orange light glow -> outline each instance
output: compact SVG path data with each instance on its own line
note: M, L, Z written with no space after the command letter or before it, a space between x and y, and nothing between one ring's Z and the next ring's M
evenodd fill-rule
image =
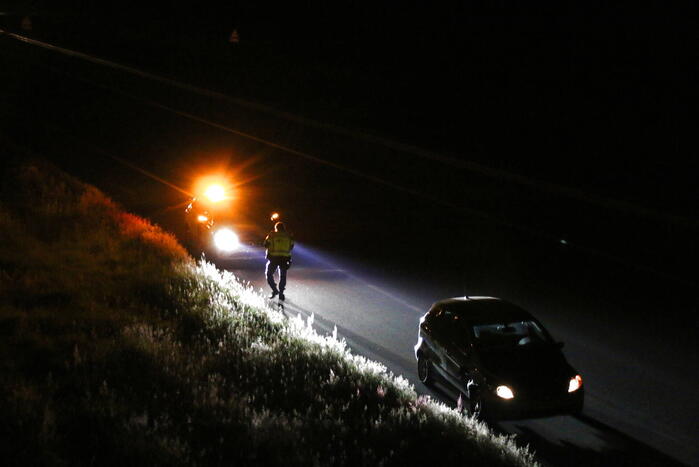
M280 217L279 213L276 213L276 212L272 214L270 219L273 221L277 221Z
M224 173L204 175L197 178L192 188L192 192L195 198L202 202L210 208L214 208L215 205L217 209L223 208L223 205L235 198L234 186L229 176Z
M219 184L213 184L208 186L204 194L210 201L215 202L223 201L226 197L226 192L223 186Z
M204 215L198 215L197 218L198 221L203 223L208 221L208 217Z

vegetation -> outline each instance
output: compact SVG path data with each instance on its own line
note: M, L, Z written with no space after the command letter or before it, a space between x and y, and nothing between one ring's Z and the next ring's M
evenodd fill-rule
M172 236L137 216L127 214L95 188L82 183L39 161L13 166L2 175L0 217L0 411L4 419L0 427L0 457L5 465L402 465L414 465L429 457L435 465L534 465L532 454L516 446L511 438L493 435L487 427L427 398L417 396L405 379L391 375L382 365L352 354L333 336L320 336L301 318L289 320L267 306L264 299L232 275L206 263L195 263Z

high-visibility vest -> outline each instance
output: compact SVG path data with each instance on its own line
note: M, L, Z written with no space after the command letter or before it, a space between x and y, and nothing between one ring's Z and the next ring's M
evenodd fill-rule
M265 238L265 246L267 249L267 255L272 256L291 257L291 251L294 245L294 241L288 233L284 232L272 232Z

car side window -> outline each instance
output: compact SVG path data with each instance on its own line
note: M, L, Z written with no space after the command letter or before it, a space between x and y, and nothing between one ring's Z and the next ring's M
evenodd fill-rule
M428 326L432 329L435 338L440 339L445 339L449 331L451 320L451 314L446 310L442 308L438 308L432 313L430 317L427 321Z
M445 329L446 339L451 343L460 347L464 347L468 345L469 341L466 322L465 324L465 318L458 314L447 310L445 313L446 318Z
M432 308L425 318L425 326L429 333L433 335L440 332L441 327L441 322L443 315L441 308Z
M439 315L440 309L438 308L432 308L427 314L425 318L425 323L430 326L433 326L437 319L438 313Z

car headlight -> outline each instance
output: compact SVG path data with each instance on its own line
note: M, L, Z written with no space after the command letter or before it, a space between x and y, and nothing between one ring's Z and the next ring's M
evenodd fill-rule
M237 235L230 229L226 228L221 228L215 232L214 237L214 243L217 249L226 252L235 251L239 246L239 239Z
M581 386L582 388L582 378L580 375L576 375L576 376L571 378L569 382L568 392L570 393L573 392L577 391Z
M512 399L514 398L514 394L511 388L505 385L501 385L496 388L496 393L500 398L507 399Z

